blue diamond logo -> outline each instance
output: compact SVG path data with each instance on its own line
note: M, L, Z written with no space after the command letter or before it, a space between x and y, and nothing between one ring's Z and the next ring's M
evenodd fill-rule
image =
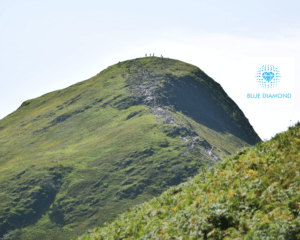
M262 77L268 82L270 82L274 77L274 73L272 72L263 72Z

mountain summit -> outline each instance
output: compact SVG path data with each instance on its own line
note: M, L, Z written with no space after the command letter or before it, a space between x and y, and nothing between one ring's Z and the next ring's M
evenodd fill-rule
M178 60L154 57L146 57L117 63L109 67L90 79L80 82L62 90L51 92L35 99L27 100L14 112L0 120L0 239L68 239L75 234L80 235L87 230L105 223L131 207L146 201L160 194L171 186L177 185L196 175L204 165L212 166L244 147L250 147L262 141L239 108L225 92L222 87L197 67Z

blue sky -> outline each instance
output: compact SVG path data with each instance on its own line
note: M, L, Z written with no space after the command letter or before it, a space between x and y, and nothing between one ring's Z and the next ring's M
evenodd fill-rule
M220 84L226 92L242 110L255 130L262 139L269 139L279 132L286 131L291 122L293 124L300 120L300 74L299 70L300 58L300 19L299 15L300 1L252 1L223 1L219 0L195 1L191 0L179 1L131 1L104 1L86 0L82 1L56 0L33 1L29 0L0 0L0 120L14 111L25 101L52 91L65 88L76 83L90 78L109 66L125 60L144 57L145 53L177 59L197 66ZM243 85L241 62L244 57L263 57L293 57L295 65L294 86L295 105L286 107L254 107L239 94L239 86Z

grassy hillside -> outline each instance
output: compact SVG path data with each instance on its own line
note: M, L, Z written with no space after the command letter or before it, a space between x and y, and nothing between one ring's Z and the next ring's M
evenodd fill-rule
M171 188L149 201L134 207L103 226L91 230L79 238L75 237L73 239L89 240L118 239L228 239L276 239L289 240L300 239L300 121L293 127L289 127L288 132L280 133L267 142L260 142L254 147L241 149L238 153L215 165L211 168L203 167L200 173L187 181Z
M177 60L151 57L125 61L111 66L90 79L61 90L51 92L37 98L26 101L14 112L0 120L0 239L48 239L65 240L75 235L81 235L87 230L106 222L134 206L149 200L167 190L170 186L177 185L198 173L198 169L205 164L212 165L245 146L250 147L260 140L247 119L239 108L227 95L222 88L197 67Z

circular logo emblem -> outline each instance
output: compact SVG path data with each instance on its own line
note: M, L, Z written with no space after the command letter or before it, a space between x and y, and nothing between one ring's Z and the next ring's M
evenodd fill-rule
M280 74L279 70L273 65L269 64L264 64L266 65L261 66L257 72L256 75L256 79L259 85L264 88L269 89L276 87L280 80L281 75Z

